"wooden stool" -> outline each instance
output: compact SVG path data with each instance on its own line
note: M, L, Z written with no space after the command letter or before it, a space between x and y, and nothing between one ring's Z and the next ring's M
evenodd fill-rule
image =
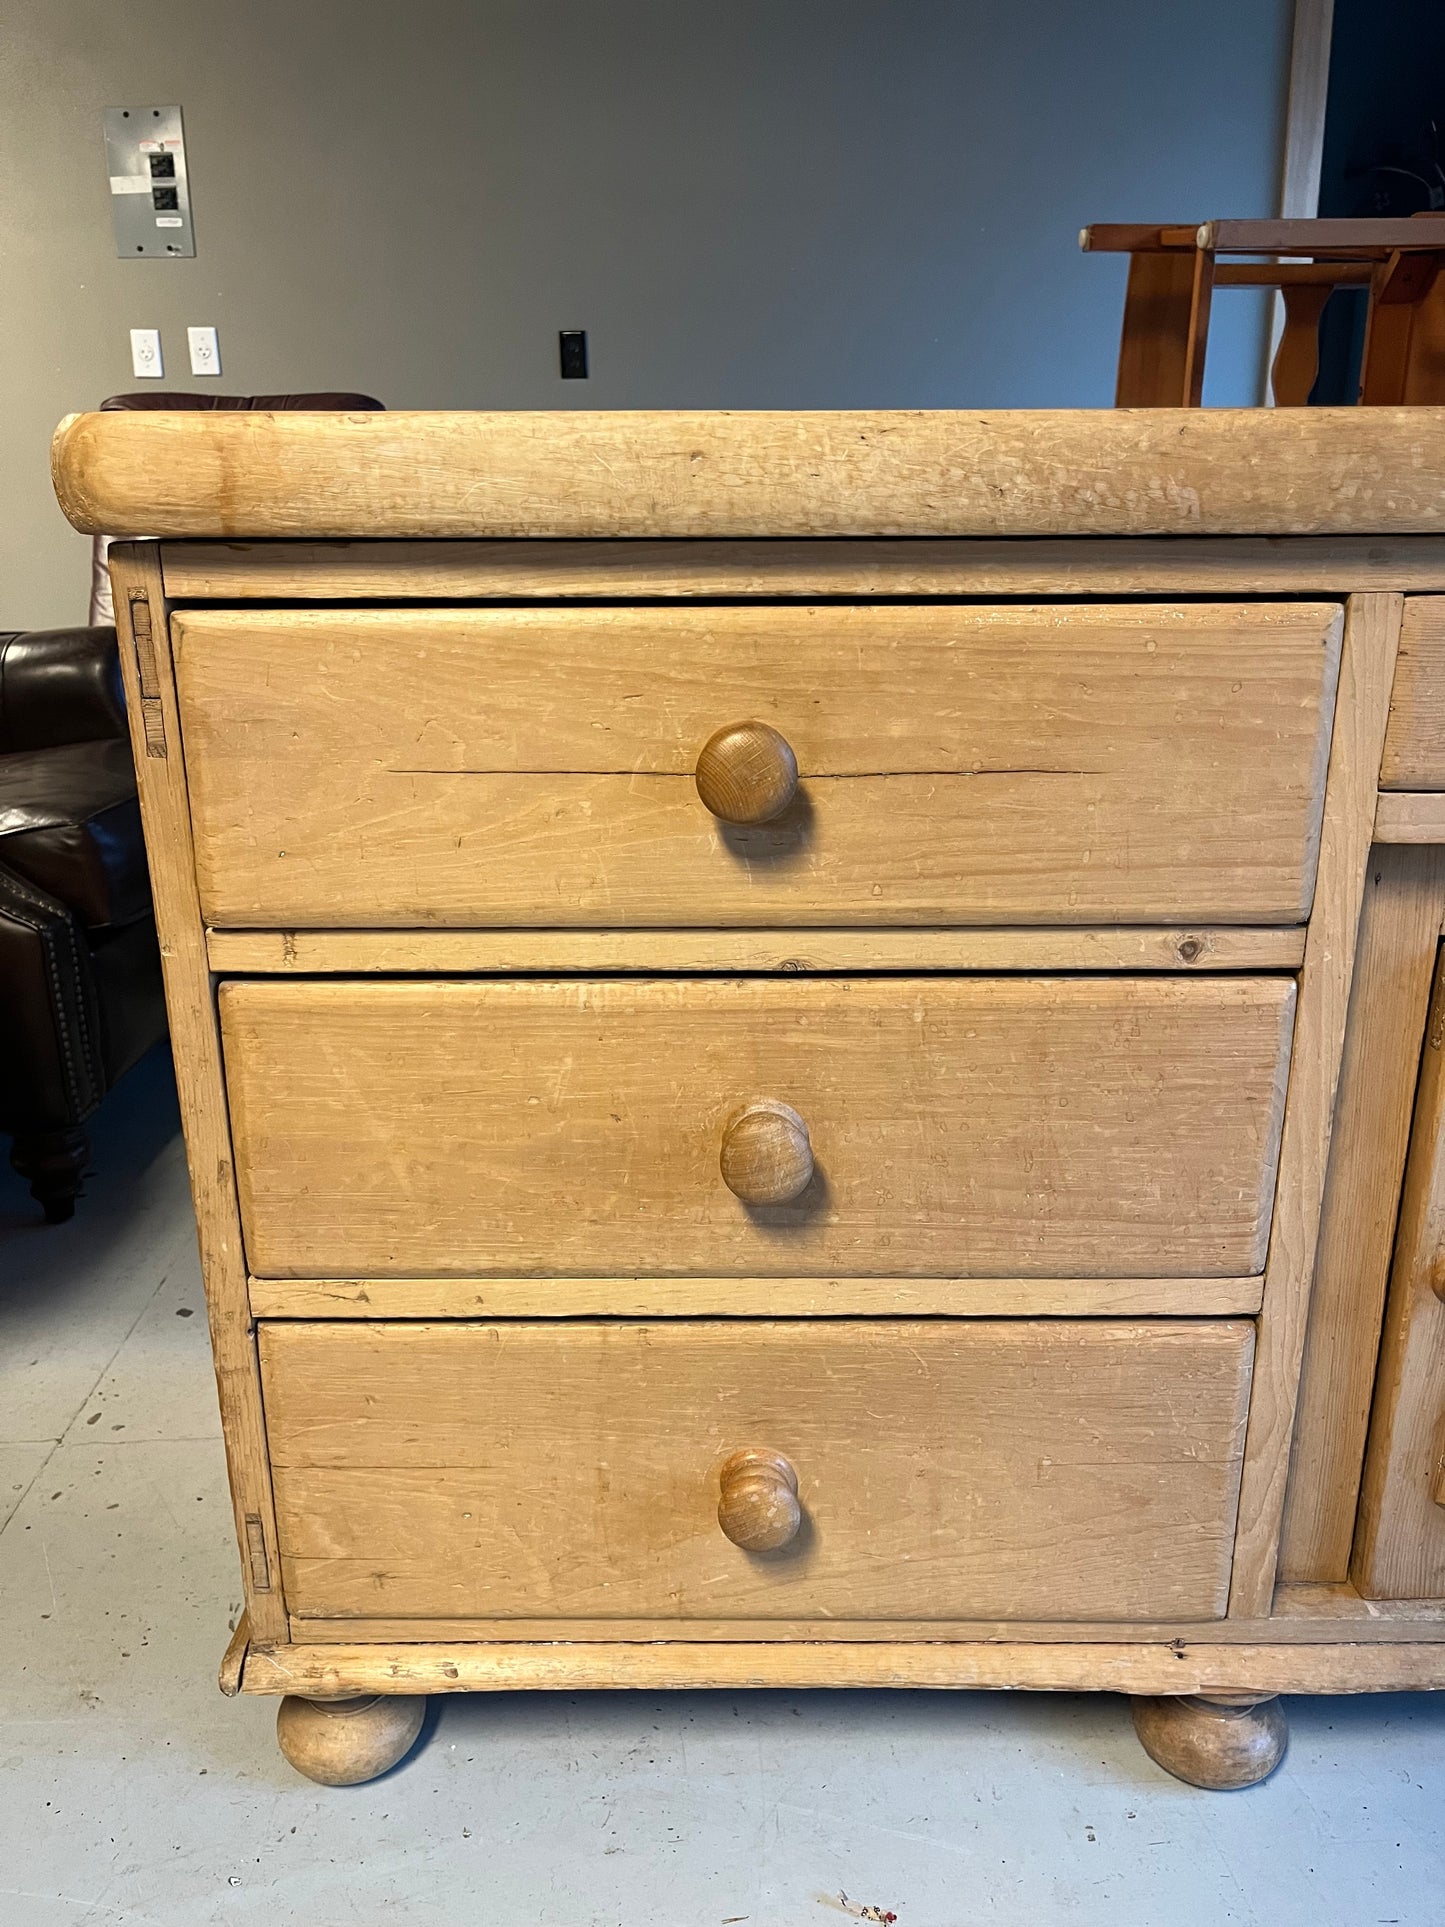
M1079 243L1085 252L1124 252L1130 256L1115 399L1117 407L1198 407L1201 399L1212 293L1217 286L1278 287L1284 302L1284 325L1270 375L1276 406L1303 406L1318 373L1318 327L1325 303L1336 287L1360 286L1368 291L1369 311L1359 399L1363 405L1445 403L1445 236L1445 214L1378 220L1249 220L1208 222L1197 227L1102 224L1083 228ZM1222 262L1218 256L1233 254L1265 258Z

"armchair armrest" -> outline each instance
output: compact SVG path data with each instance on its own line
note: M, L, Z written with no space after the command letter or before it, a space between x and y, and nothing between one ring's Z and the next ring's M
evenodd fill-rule
M116 632L111 626L27 632L0 632L0 753L49 748L89 741L126 737L127 729Z

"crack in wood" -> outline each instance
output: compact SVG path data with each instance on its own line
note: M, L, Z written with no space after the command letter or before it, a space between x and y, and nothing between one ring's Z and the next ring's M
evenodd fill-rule
M974 769L912 768L834 772L800 773L800 781L812 783L909 777L941 778L945 777L970 778L981 776L1094 776L1106 774L1098 770L999 766ZM456 776L499 776L556 778L598 776L693 782L692 771L656 771L612 768L584 770L465 766L461 767L401 767L388 769L386 773L398 775Z

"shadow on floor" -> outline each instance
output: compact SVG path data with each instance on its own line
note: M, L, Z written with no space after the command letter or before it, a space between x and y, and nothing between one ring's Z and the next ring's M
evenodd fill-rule
M670 1734L684 1728L698 1740L723 1740L743 1709L760 1726L782 1730L792 1721L805 1720L813 1739L833 1737L842 1757L885 1755L894 1735L929 1736L964 1745L972 1733L1002 1736L1031 1755L1048 1748L1082 1768L1097 1764L1100 1727L1113 1728L1121 1750L1108 1764L1108 1783L1121 1788L1120 1767L1136 1767L1127 1777L1138 1791L1153 1787L1208 1802L1232 1798L1185 1787L1148 1759L1133 1737L1127 1695L996 1691L897 1691L816 1689L804 1694L783 1690L757 1690L743 1696L721 1691L661 1694L605 1692L551 1694L516 1692L434 1696L412 1762L430 1745L524 1751L585 1722L595 1743L623 1742L637 1727ZM1327 1765L1345 1749L1389 1754L1408 1732L1437 1748L1445 1743L1445 1693L1389 1693L1340 1696L1285 1696L1293 1750Z
M178 1149L180 1125L173 1067L168 1043L163 1042L151 1050L118 1085L86 1126L92 1149L74 1219L62 1225L47 1225L26 1184L8 1165L10 1138L0 1138L0 1278L8 1295L19 1281L53 1290L82 1264L95 1261L97 1239L114 1236L118 1222L147 1207L146 1179L158 1162Z

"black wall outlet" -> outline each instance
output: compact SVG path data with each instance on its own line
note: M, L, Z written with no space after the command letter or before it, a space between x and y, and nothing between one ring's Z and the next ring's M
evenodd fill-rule
M585 331L559 331L560 367L561 377L565 379L588 379L587 335Z

